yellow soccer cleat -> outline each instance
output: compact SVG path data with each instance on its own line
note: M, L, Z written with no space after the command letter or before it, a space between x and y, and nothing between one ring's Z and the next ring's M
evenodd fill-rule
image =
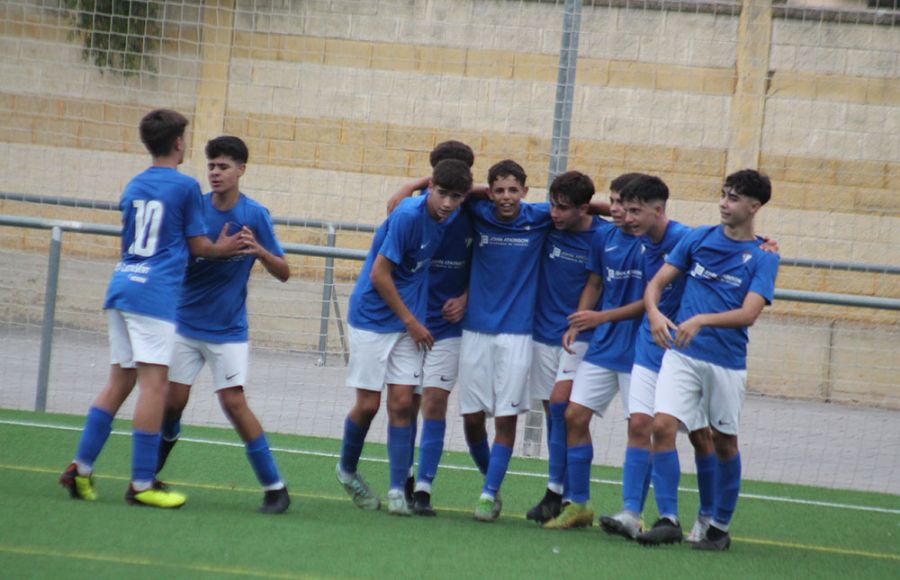
M67 469L60 475L59 482L69 493L73 499L81 499L87 501L96 501L98 496L94 487L92 476L82 476L78 475L77 468L74 462L67 467Z
M588 503L581 503L571 502L565 506L559 516L544 523L542 528L549 529L566 529L588 527L592 525L594 517L594 512Z
M130 484L125 495L126 502L130 505L164 508L179 508L185 504L187 497L183 494L166 489L162 486L154 486L149 489L139 492L135 490Z

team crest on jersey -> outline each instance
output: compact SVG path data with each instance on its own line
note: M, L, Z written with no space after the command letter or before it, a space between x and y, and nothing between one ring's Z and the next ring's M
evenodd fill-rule
M742 256L743 263L747 263L748 261L752 259L752 255L749 251L745 251Z

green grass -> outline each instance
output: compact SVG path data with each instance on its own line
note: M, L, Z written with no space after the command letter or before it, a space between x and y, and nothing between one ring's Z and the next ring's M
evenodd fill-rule
M505 509L498 523L483 524L473 521L470 514L481 488L481 477L469 469L443 469L436 484L434 500L438 518L400 518L355 509L333 478L335 459L302 452L338 453L339 441L273 434L269 438L275 448L300 452L275 452L295 503L285 516L264 516L254 512L262 497L241 448L182 441L174 452L163 478L190 496L186 508L170 511L127 507L122 498L129 475L130 437L112 436L96 468L99 502L72 501L57 484L57 475L71 459L79 435L77 431L8 424L13 421L80 427L82 418L0 410L0 570L9 578L67 577L192 578L243 576L273 578L415 577L444 578L474 576L498 578L600 576L618 578L644 578L663 570L666 578L881 578L896 577L900 566L900 497L889 495L745 481L744 493L885 508L893 514L742 498L732 529L734 542L728 554L696 553L685 545L647 549L592 529L564 532L548 532L524 520L524 512L543 494L543 478L509 474L503 486ZM611 484L592 484L592 497L598 513L618 511L621 488ZM184 437L238 443L235 434L221 429L185 427ZM360 465L372 485L383 492L388 475L386 463L365 461ZM544 474L546 462L514 458L511 470ZM680 504L688 526L696 509L696 493L684 492ZM444 465L468 468L472 464L466 455L449 453ZM621 470L594 467L593 478L619 480ZM386 458L384 446L367 445L366 457ZM683 477L683 487L694 486L693 478ZM129 423L120 421L115 428L127 431ZM648 507L647 520L656 516Z

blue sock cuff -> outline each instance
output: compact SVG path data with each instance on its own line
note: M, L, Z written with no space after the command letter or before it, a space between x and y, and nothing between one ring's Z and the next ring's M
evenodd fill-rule
M111 424L115 416L107 411L101 408L95 406L91 406L88 411L88 417L92 417L95 419L103 421Z
M714 469L716 465L718 459L716 453L712 453L703 456L695 455L695 464L698 470L707 469Z
M141 438L141 439L148 438L154 438L160 436L160 432L150 432L134 429L133 429L132 433L134 437Z
M509 458L512 456L512 448L508 446L495 442L491 450L491 455L500 457Z
M432 427L441 427L446 428L446 420L438 420L424 419L423 422L423 433L426 425Z
M388 425L388 437L405 437L409 439L412 430L411 426L400 427L392 425Z
M352 434L357 436L361 436L364 438L367 433L367 429L364 429L358 425L347 416L344 423L345 429Z
M563 418L566 410L568 406L568 403L555 403L551 402L549 405L549 410L551 417L558 418Z
M266 449L269 445L265 433L262 433L259 437L252 441L246 444L246 449L248 453L252 453L260 451Z
M736 462L740 462L741 458L740 451L735 456L730 459L726 460L721 460L714 456L717 461L723 466L727 466L732 465Z
M630 457L640 461L650 461L650 453L649 449L637 447L626 447L625 459L626 463Z

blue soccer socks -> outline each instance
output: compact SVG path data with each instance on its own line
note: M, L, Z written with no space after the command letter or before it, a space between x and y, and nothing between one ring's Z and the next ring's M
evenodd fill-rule
M624 509L637 514L641 513L645 497L644 486L650 472L650 450L643 448L629 447L626 449L623 473L623 499Z
M716 483L718 459L715 453L711 453L705 456L695 455L695 461L697 472L697 481L700 503L699 514L707 517L712 516L716 497L715 488Z
M728 460L717 460L716 498L712 524L722 530L726 531L736 508L740 487L742 466L740 453Z
M495 442L491 450L489 462L483 490L483 494L496 498L498 492L508 469L509 464L512 453L512 448Z
M345 418L340 461L341 470L345 473L350 474L356 473L359 459L363 448L368 430L368 426L364 428L359 426L348 417Z
M133 430L132 481L135 491L143 491L151 487L155 477L159 456L159 449L161 436L159 432L153 433Z
M86 476L91 473L93 466L112 430L113 414L93 405L88 411L76 454L75 461L80 475Z
M549 410L550 433L549 438L549 481L548 488L561 495L564 491L566 475L567 453L567 432L565 420L565 414L568 403L549 403Z
M491 457L491 450L486 436L482 441L475 443L468 442L470 454L479 470L484 475L488 474L487 473Z
M403 490L409 471L410 440L411 430L411 426L400 427L389 424L388 429L388 453L390 465L390 489L395 490Z
M677 451L673 450L653 453L651 458L652 464L652 479L659 513L660 517L667 517L677 522L678 514L678 488L680 480L680 465Z
M267 490L283 488L283 483L265 434L263 434L254 440L246 444L246 451L248 459L259 482Z
M431 485L436 476L443 450L446 427L446 421L424 419L423 423L420 447L418 480L415 489L430 492ZM420 488L420 485L427 485L428 489Z
M593 445L589 444L567 448L567 467L571 492L570 496L572 502L580 504L586 503L590 498L590 476L591 464L593 457Z

